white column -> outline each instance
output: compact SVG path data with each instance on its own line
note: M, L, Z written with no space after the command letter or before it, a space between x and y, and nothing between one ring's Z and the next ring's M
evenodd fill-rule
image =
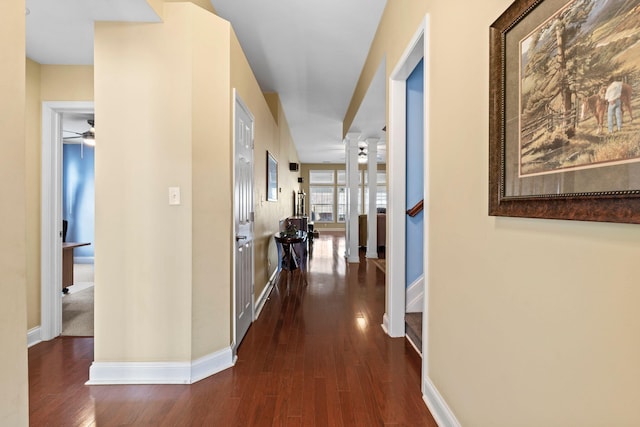
M378 258L377 253L377 211L376 207L377 191L377 146L378 138L370 138L366 139L367 145L368 185L368 199L367 226L368 233L367 236L367 243L366 258Z
M348 249L348 256L347 261L350 263L359 263L358 242L358 188L359 184L358 153L358 139L355 135L349 134L347 136L349 145L347 163L348 170L347 174L348 196L347 226L348 232L348 239L347 243Z
M345 182L346 186L345 196L346 200L345 213L345 238L346 240L344 257L349 258L349 251L350 247L349 243L350 239L350 231L349 211L350 213L349 199L348 182L350 166L349 157L350 150L349 139L345 138L343 141L345 148Z

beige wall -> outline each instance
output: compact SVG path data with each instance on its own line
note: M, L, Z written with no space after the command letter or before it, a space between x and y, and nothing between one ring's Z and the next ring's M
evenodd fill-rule
M83 65L41 65L41 99L44 101L89 101L93 100L94 94L94 70L93 66Z
M26 249L27 229L25 216L27 207L25 161L26 146L25 141L25 41L25 1L15 1L0 3L0 90L0 133L2 137L2 154L0 158L0 192L5 200L0 205L0 230L2 237L0 244L0 290L3 296L0 300L0 337L3 342L0 357L0 426L28 426L28 391L26 337L27 324L26 299Z
M189 2L194 4L210 12L215 13L215 9L213 7L211 3L211 0L161 0L165 3L176 3L176 2L180 3ZM153 3L148 1L148 3L152 4Z
M231 113L229 108L230 98L230 23L193 6L191 10L193 78L192 109L193 115L192 126L193 148L192 153L193 205L193 239L192 360L229 346L231 338L231 302L233 224L232 185Z
M164 4L164 24L97 23L96 27L95 64L95 115L100 121L100 145L96 147L96 326L95 361L175 361L192 360L225 348L231 344L232 312L231 308L233 235L233 216L232 87L236 89L255 117L256 269L256 297L268 280L265 262L269 238L277 229L279 220L293 209L284 198L276 203L259 203L265 192L265 153L267 149L278 155L282 192L291 191L292 178L285 175L285 165L297 159L283 114L279 114L280 122L276 123L228 22L196 6L186 3ZM168 206L168 186L181 186L182 202L181 206Z
M387 55L387 73L393 69L425 13L430 13L430 125L428 218L429 224L429 319L428 346L429 376L463 426L640 426L640 415L635 404L640 398L640 313L636 303L640 298L639 275L640 227L633 225L489 217L488 212L488 30L491 23L508 7L512 0L493 0L466 3L462 13L459 5L444 0L424 1L401 1L389 2L346 121L346 129L383 54Z
M213 7L210 0L146 0L147 4L150 6L160 19L163 19L164 15L164 3L182 3L189 2L194 4L210 12L215 13L215 9Z
M27 208L26 212L27 240L26 254L27 270L27 328L31 329L40 326L41 266L41 238L40 234L41 216L41 155L42 151L41 142L41 65L27 58L26 65L26 89L25 134L26 142L25 157L26 191Z
M298 162L298 158L278 96L274 94L263 94L260 89L234 32L232 33L231 57L231 85L254 116L254 194L255 216L254 230L255 270L255 298L259 297L276 267L277 260L270 256L269 248L273 241L272 236L278 229L279 221L293 214L293 203L292 192L298 190L297 173L289 171L289 162ZM278 186L281 190L278 194L278 202L266 201L266 151L274 155L278 163Z
M26 216L27 230L27 308L28 318L27 325L28 329L34 328L40 325L41 306L40 302L41 288L41 245L40 227L41 223L41 172L42 168L41 159L42 148L41 127L42 120L41 113L42 101L93 101L93 66L41 65L27 58L26 63L26 149L25 154L27 197L27 212Z
M96 212L95 225L95 361L183 361L191 358L192 208L192 57L190 8L182 4L165 5L165 22L161 24L143 24L95 23L95 118L100 121L100 143L96 147L95 174ZM182 205L168 205L168 189L171 185L181 187Z

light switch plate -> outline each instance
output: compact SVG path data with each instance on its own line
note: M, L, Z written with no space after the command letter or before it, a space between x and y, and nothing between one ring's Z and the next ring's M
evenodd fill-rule
M180 191L180 187L169 187L169 205L180 205L181 203Z

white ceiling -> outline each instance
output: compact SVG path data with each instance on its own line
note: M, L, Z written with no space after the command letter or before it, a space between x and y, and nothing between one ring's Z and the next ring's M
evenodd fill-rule
M213 6L221 17L231 22L251 66L263 91L279 93L301 163L345 163L344 146L342 142L342 123L387 0L281 0L274 2L259 0L211 0ZM44 64L93 64L93 21L124 21L159 22L158 17L144 0L26 0L27 9L26 28L27 57ZM350 130L360 132L363 137L381 137L380 148L384 159L384 133L380 131L385 124L384 67L378 73Z
M42 64L83 65L93 64L93 21L157 22L161 21L144 0L26 0L27 13L26 20L26 44L27 56L31 59Z

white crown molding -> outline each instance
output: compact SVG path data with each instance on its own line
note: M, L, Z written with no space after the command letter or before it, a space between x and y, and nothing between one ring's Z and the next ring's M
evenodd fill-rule
M233 356L231 346L222 350L215 352L191 362L93 362L89 371L89 379L85 385L146 384L192 384L228 368L233 366L236 360Z

